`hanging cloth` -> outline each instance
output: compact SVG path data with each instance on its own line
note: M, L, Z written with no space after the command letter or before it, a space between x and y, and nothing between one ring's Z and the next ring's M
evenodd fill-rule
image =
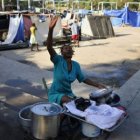
M18 30L20 24L21 16L19 18L19 15L13 15L11 16L10 17L10 22L9 26L8 33L6 40L3 42L1 43L4 44L9 44L13 43L13 41L15 38L17 34Z

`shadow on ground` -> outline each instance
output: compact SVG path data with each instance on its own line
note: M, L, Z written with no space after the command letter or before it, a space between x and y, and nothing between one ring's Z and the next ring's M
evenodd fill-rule
M104 64L94 65L82 66L84 69L84 71L88 77L93 79L94 81L101 82L110 86L116 87L120 87L134 74L140 69L140 59L135 59L137 60L125 60L121 62L114 62L110 64Z

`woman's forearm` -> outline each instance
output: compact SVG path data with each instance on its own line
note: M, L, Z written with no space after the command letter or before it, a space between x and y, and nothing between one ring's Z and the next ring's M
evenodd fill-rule
M52 58L56 53L53 47L53 29L49 29L47 41L47 47L48 51Z
M83 82L86 84L99 88L106 88L106 86L102 84L97 83L87 78L87 80L86 78Z
M53 33L53 29L49 29L47 41L47 49L50 50L48 49L52 48L52 44L53 38L52 40Z

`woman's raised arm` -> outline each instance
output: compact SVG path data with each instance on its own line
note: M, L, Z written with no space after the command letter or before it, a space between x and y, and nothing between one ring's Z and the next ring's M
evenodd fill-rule
M51 57L52 58L56 53L56 52L53 47L53 30L57 22L58 18L59 17L53 17L53 19L52 17L49 25L49 29L47 41L47 48L49 53Z

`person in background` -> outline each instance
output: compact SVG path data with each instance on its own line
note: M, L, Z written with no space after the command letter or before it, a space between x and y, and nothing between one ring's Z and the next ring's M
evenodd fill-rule
M74 22L71 26L72 38L72 39L74 43L75 48L76 46L79 47L79 28L77 19L76 18Z
M82 18L79 18L78 23L79 30L78 28L79 34L79 41L83 40L81 39L82 33L81 34L82 22Z
M38 44L35 36L37 28L36 27L35 23L32 23L32 26L30 28L30 33L31 33L30 37L30 41L29 42L31 46L31 51L33 51L33 48L36 47L38 52L39 51L40 51L38 47Z
M53 31L58 19L58 17L53 17L50 22L49 27L49 29L47 41L47 49L50 55L50 58L52 62L54 65L54 71L53 82L50 89L49 88L48 96L49 102L54 102L58 104L63 105L63 103L66 103L72 100L75 96L71 88L71 83L73 83L76 79L80 82L84 82L86 84L97 87L98 88L106 88L106 86L102 84L97 83L85 77L82 72L80 66L78 62L72 60L72 56L74 55L74 51L72 46L69 44L65 44L60 48L61 54L62 55L58 55L54 49L52 45L53 41Z

